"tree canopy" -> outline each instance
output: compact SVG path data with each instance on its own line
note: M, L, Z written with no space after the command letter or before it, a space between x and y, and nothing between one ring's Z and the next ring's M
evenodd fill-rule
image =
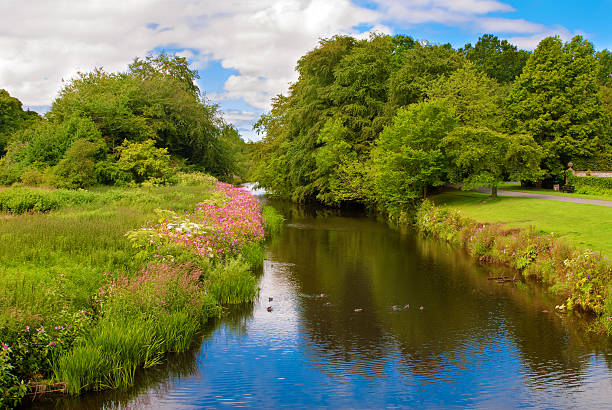
M299 77L286 94L273 99L272 110L261 117L255 128L264 138L254 146L254 179L271 191L298 201L314 200L330 205L357 202L399 216L432 188L452 182L461 183L466 189L481 185L495 188L501 181L509 179L527 181L561 176L563 162L576 157L590 155L609 146L611 116L608 71L609 51L595 52L592 44L577 36L565 44L555 37L544 39L533 53L518 49L507 41L491 35L483 35L474 46L468 44L462 49L416 41L406 36L373 35L367 41L339 35L322 41L298 61Z
M198 73L190 68L186 59L175 55L160 54L136 59L124 73L107 73L101 68L85 73L80 73L66 84L52 104L45 120L28 126L18 127L29 116L21 111L21 104L3 91L0 95L0 104L8 106L0 117L0 144L6 128L10 134L0 146L7 153L0 161L4 167L0 172L0 182L11 183L19 180L22 173L31 168L47 175L53 184L62 185L62 178L72 180L67 185L80 185L73 180L87 170L93 175L83 176L81 184L143 182L142 175L162 181L168 180L159 173L168 166L189 167L207 171L221 178L229 178L233 175L247 172L237 166L237 153L245 144L234 129L224 122L217 106L208 102L195 83ZM120 162L130 151L134 147L157 157L158 172L126 172ZM80 152L96 164L94 168L80 164L81 168L73 172L69 170L70 162L65 159L73 156ZM61 163L61 169L54 169Z

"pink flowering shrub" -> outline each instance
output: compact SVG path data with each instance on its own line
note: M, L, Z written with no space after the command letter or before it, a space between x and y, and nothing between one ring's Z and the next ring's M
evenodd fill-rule
M147 254L163 261L174 261L178 253L188 250L192 254L207 260L220 260L230 256L237 256L245 245L262 241L264 237L263 220L261 214L261 208L257 200L244 189L216 181L215 188L217 195L213 200L198 203L194 211L179 214L171 210L158 212L161 217L157 224L148 224L135 231L129 232L128 236L137 247L143 248Z

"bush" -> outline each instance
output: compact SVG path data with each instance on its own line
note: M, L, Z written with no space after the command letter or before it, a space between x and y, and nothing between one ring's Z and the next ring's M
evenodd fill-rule
M79 139L74 141L63 157L54 168L55 180L53 186L64 188L84 188L92 186L97 182L97 178L95 166L95 161L104 153L105 145L102 141L91 142L84 139Z
M60 207L60 203L50 192L23 188L13 188L0 192L0 212L19 214L32 211L37 212L44 212L56 209Z
M50 178L45 171L40 169L35 166L29 166L25 169L24 169L19 179L24 185L29 186L37 186L46 185Z
M11 350L8 345L0 341L0 408L12 408L17 406L26 392L26 385L10 372L14 368L11 364Z
M125 140L117 150L120 156L117 165L118 170L131 175L133 181L137 183L141 183L148 180L152 180L156 183L164 184L175 182L174 173L171 167L171 159L166 148L155 148L155 142L152 140L147 140L140 143L132 142Z
M569 170L567 174L568 183L574 186L577 193L600 195L601 194L612 194L612 178L587 176L583 177L576 176Z

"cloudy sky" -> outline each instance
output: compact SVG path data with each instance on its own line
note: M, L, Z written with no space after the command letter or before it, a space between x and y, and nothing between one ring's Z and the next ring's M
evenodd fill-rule
M408 34L420 40L442 43L450 42L456 47L475 41L484 33L491 33L509 40L521 48L533 49L541 38L555 34L566 40L577 34L585 36L599 49L612 49L612 0L432 0L27 0L0 0L0 86L32 109L44 112L62 87L62 79L70 79L76 72L101 67L110 72L125 70L134 57L161 50L187 56L200 75L199 85L210 100L220 105L226 119L237 127L245 139L258 139L251 126L269 107L271 97L287 90L289 83L297 79L294 68L298 58L317 44L318 40L336 34L365 36L372 30L389 34Z

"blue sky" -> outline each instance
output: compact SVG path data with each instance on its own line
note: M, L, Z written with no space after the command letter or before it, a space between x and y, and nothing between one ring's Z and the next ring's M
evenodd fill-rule
M60 0L53 2L42 0L4 0L0 5L0 86L21 100L27 107L44 112L62 87L62 81L72 78L77 72L102 67L108 72L124 71L134 57L164 50L186 56L200 73L199 85L211 102L218 104L225 113L225 119L237 127L245 139L258 139L251 126L270 106L270 99L276 94L287 91L289 84L297 79L294 68L298 58L317 45L318 40L338 33L365 37L370 30L391 34L408 34L418 39L438 43L449 42L456 47L475 42L481 34L490 33L509 40L520 48L533 49L542 38L557 34L565 41L578 34L592 41L597 49L612 49L612 0L586 1L512 0L236 0L229 2L206 0L116 0L94 1Z

